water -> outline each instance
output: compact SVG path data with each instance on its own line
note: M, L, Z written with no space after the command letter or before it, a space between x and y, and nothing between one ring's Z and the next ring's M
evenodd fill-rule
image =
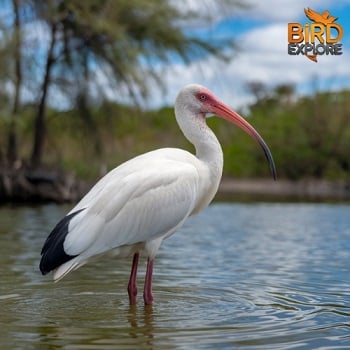
M138 306L129 307L126 290L131 260L116 260L104 259L76 270L59 283L53 283L49 277L42 277L38 270L39 253L46 235L56 222L70 208L50 205L33 208L0 208L0 215L0 339L1 349L232 349L349 349L350 343L350 206L321 204L232 204L216 203L199 215L190 219L180 231L163 243L157 258L154 273L154 305L145 307L142 302L142 286L145 267L144 258L139 273L139 286L141 290Z

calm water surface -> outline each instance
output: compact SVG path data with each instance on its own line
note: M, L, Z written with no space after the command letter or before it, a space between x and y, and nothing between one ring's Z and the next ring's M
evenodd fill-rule
M41 276L38 270L41 245L56 221L70 208L51 205L33 208L0 208L0 322L1 326L0 343L2 350L13 349L314 349L350 349L350 205L304 204L232 204L216 203L199 215L190 219L182 229L163 243L157 258L154 275L154 287L155 305L144 308L141 292L138 306L129 307L126 290L131 260L101 260L77 270L58 283L52 283L51 278ZM140 287L142 291L145 260L138 274Z

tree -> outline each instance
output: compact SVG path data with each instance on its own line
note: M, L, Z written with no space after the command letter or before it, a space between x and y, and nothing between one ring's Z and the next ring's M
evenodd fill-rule
M18 0L13 0L13 6L15 19L14 22L14 56L15 68L14 95L12 112L12 116L8 136L7 157L8 163L12 166L18 158L17 141L16 122L16 118L19 111L20 101L20 94L22 82L21 52L22 41L21 30L21 25L19 11L19 5Z
M41 95L35 120L35 124L33 145L33 149L31 157L31 164L34 168L41 164L42 156L46 134L46 121L45 123L46 110L48 91L50 84L51 75L51 71L55 61L54 52L55 45L56 41L57 24L53 22L51 29L51 39L47 56L46 61L44 77L42 84L41 91Z
M4 158L8 166L12 167L17 159L18 156L17 151L18 142L17 131L17 120L20 107L20 97L23 79L22 78L22 37L20 7L20 0L12 0L8 2L8 4L13 12L12 29L10 33L8 29L8 19L2 18L0 20L0 36L2 40L0 48L0 56L2 69L0 75L0 80L5 86L10 80L13 88L13 98L7 101L9 106L8 107L6 113L9 117L9 121L8 125L5 156ZM3 90L3 94L6 95L6 88L1 90Z
M222 49L232 44L231 39L209 44L203 40L186 35L180 22L188 20L188 14L181 12L171 1L157 0L121 0L117 1L107 0L100 1L92 0L57 0L44 1L33 1L35 13L40 20L44 22L50 33L50 43L47 54L43 80L41 86L41 94L36 117L34 139L31 160L34 167L41 165L46 131L45 113L49 89L55 87L70 92L71 96L79 97L81 101L89 101L91 96L97 93L99 76L104 74L112 88L126 91L135 101L137 95L146 96L150 77L161 83L154 66L160 62L169 62L175 55L188 63L200 54L212 54L223 57ZM88 97L81 98L83 94Z
M194 11L170 0L68 0L0 0L1 8L0 26L1 38L8 38L0 45L0 57L3 67L0 73L0 80L12 88L5 93L11 95L12 115L9 125L7 148L7 158L12 161L17 158L16 144L18 138L16 128L16 116L25 98L31 101L35 100L36 108L31 156L32 167L38 167L42 162L46 136L46 111L48 103L54 95L65 94L72 107L77 100L86 121L91 102L97 98L103 101L112 90L119 96L129 96L134 101L147 96L149 83L153 80L162 86L157 66L179 59L189 63L201 55L214 55L225 59L224 48L232 47L232 38L222 39L209 43L190 35L186 27L188 23L205 24L213 18L212 10L214 6L225 6L225 10L237 5L237 0L221 0L210 7L204 2L201 6L201 11Z

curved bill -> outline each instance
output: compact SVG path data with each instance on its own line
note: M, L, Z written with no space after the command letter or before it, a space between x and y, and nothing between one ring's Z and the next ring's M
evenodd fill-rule
M213 113L219 116L236 125L242 129L247 133L255 140L259 143L262 148L269 163L270 169L273 176L274 180L276 180L276 170L273 158L269 148L263 139L255 129L241 116L226 105L222 103L218 104L212 105Z

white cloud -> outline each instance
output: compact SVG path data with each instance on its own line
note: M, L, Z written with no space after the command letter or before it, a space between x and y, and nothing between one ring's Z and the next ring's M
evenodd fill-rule
M304 15L303 9L307 7L311 7L317 9L319 8L327 10L330 6L334 5L334 1L330 0L313 0L312 2L309 0L287 0L283 1L277 0L267 0L263 1L259 0L248 0L247 4L251 5L246 10L242 11L242 14L253 18L265 19L271 21L286 22L298 19L299 18ZM338 4L347 2L347 0L342 0L337 2Z
M201 1L195 0L185 0L181 1L173 1L173 5L178 7L180 10L185 12L190 11L204 15L210 15L215 23L219 22L225 18L230 18L241 17L253 19L258 19L276 22L283 22L295 20L304 16L304 8L308 7L325 10L335 5L333 0L313 0L312 2L309 0L287 0L283 1L279 0L253 0L241 1L241 6L234 5L235 1L225 0L205 0ZM340 0L335 4L338 5L350 3L350 0ZM239 3L237 0L235 4Z
M237 60L244 69L245 76L253 79L255 77L262 80L267 83L270 80L277 83L286 81L298 83L317 74L320 77L328 77L343 74L350 75L350 65L348 64L346 51L340 56L320 56L317 64L302 56L291 56L287 54L287 24L273 24L263 28L255 29L245 34L241 38L244 44L242 53ZM233 61L232 64L238 64Z
M310 0L286 0L282 2L278 0L249 0L250 8L241 9L229 8L225 1L211 0L198 1L194 0L187 0L183 2L176 1L175 4L181 4L187 10L198 11L203 14L209 12L214 20L206 25L212 26L225 18L233 18L237 16L248 20L264 19L262 26L246 31L234 39L240 46L230 63L224 63L212 57L206 57L189 65L174 63L169 67L162 66L158 68L164 83L167 89L166 93L154 85L150 87L151 95L147 103L148 107L158 107L164 105L173 105L177 92L186 84L195 82L206 86L215 92L217 96L236 108L241 108L252 102L253 96L249 94L246 88L246 83L250 81L260 81L271 86L283 83L295 83L300 93L308 92L312 87L312 81L317 76L321 87L335 89L339 87L350 86L350 66L348 62L349 52L344 49L344 55L335 57L329 56L323 56L319 58L319 62L315 63L302 56L288 56L287 51L287 23L304 17L303 9L308 6L318 9L329 9L336 4L332 0L313 0L311 5ZM121 96L108 81L108 75L96 71L96 79L104 89L105 94L111 99ZM28 28L28 37L33 38L32 42L44 44L48 42L47 34L38 23L37 27ZM350 3L350 0L339 0L336 5ZM213 37L208 40L215 40L214 31ZM122 93L124 102L126 95Z
M298 93L310 93L314 87L316 78L319 88L336 90L338 88L350 87L350 66L348 62L349 51L343 47L343 56L320 56L317 64L302 56L290 56L287 52L287 21L295 20L305 7L310 6L310 2L302 0L285 1L282 6L279 0L270 0L262 2L257 0L250 0L257 5L257 9L251 10L251 14L261 16L270 12L275 14L269 14L276 20L270 20L266 25L247 31L235 39L240 45L239 51L228 65L211 57L205 58L188 66L177 64L166 70L162 75L168 90L166 95L159 96L156 89L150 100L152 105L172 104L179 89L186 84L194 82L202 84L214 91L218 97L226 101L236 108L242 108L252 101L253 97L249 94L246 88L246 82L253 81L259 81L273 87L279 84L290 83L295 84ZM322 9L332 2L323 0ZM322 1L314 1L312 6L320 5ZM281 11L270 11L277 8Z
M192 12L201 16L210 17L212 23L216 23L227 17L233 17L237 13L239 8L243 6L237 4L237 1L225 0L200 0L202 1L194 0L181 0L183 1L172 0L172 5L177 8L183 13L188 14L188 12Z

